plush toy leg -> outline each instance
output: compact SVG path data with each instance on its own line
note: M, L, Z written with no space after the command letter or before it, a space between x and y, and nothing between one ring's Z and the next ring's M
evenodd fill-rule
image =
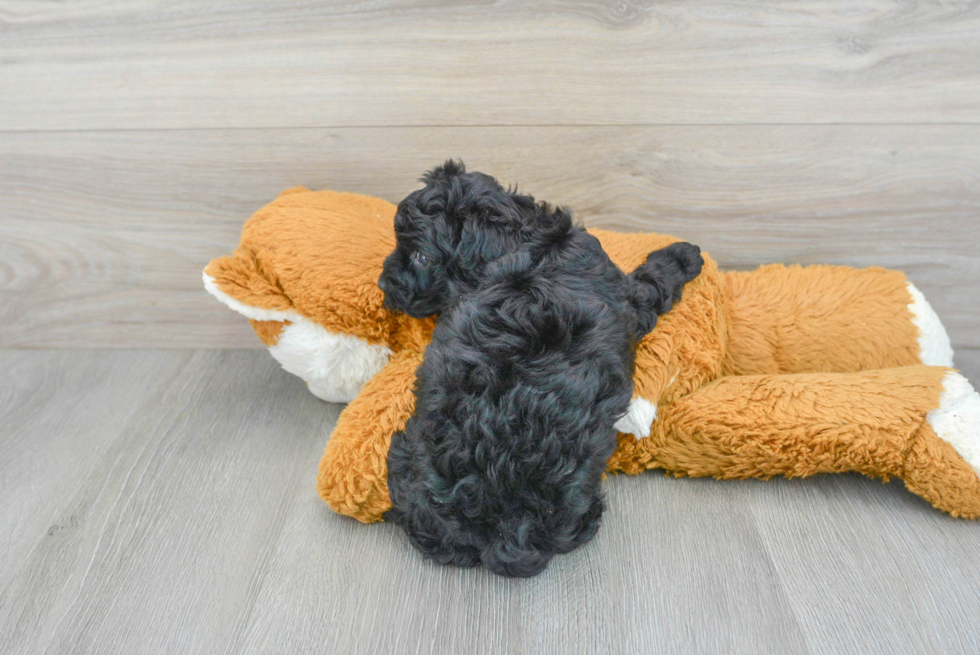
M334 511L357 519L366 523L380 521L383 513L391 507L387 484L387 455L392 434L403 429L414 408L414 389L415 372L421 361L421 353L403 351L395 355L383 370L367 382L359 395L344 409L330 438L319 466L317 486L320 495Z
M899 272L879 268L859 269L837 266L795 266L769 265L750 272L731 272L726 274L731 326L726 367L727 375L744 375L817 372L851 372L920 364L953 366L953 353L946 331L922 294Z
M663 408L649 438L637 441L628 435L620 435L620 446L610 462L610 469L636 473L645 468L662 468L679 476L710 476L726 479L781 476L793 477L852 471L875 477L900 476L910 490L952 515L973 518L980 516L980 397L962 376L942 367L915 366L845 374L824 373L772 376L738 376L722 378Z

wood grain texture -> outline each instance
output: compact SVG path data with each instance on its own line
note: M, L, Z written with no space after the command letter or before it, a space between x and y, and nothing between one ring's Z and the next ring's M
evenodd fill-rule
M648 653L733 652L806 653L806 643L754 521L736 485L684 484L655 474L634 479L619 477L608 480L609 511L595 541L569 555L556 558L542 575L529 580L505 580L480 569L467 570L444 567L421 558L401 531L392 525L364 526L329 512L316 497L298 501L285 529L247 631L233 649L247 652L306 651L313 644L330 644L340 653Z
M13 571L0 593L0 652L214 652L208 645L226 643L246 615L253 594L261 587L269 554L298 490L313 494L313 478L304 465L321 446L339 408L316 400L262 352L171 353L148 355L137 353L107 354L115 374L103 383L118 396L97 398L87 412L100 411L104 414L76 436L86 446L100 450L85 474L63 488L56 507L25 485L16 485L3 499L44 512L50 521L33 531L34 547L9 564ZM157 380L118 423L113 420L113 404L128 397L131 373L125 370L142 359L162 359L181 373ZM31 462L37 470L32 486L59 485L59 470L44 470L51 449L64 440L61 429L35 435ZM79 400L71 397L60 407L35 406L27 397L26 407L52 414L67 410L67 421L84 421L87 413L71 409ZM97 369L88 353L73 353L66 358L83 370ZM51 355L35 353L38 364ZM108 439L97 433L97 426L109 432ZM24 376L31 378L31 369L20 366ZM12 436L4 435L4 452Z
M124 437L124 429L147 397L157 394L181 375L191 354L148 351L134 353L95 351L77 353L65 352L0 351L0 433L0 499L0 589L5 587L14 569L28 554L38 535L59 536L63 530L73 531L80 517L73 514L62 516L60 504L104 456L113 443Z
M980 583L975 564L980 547L980 527L974 522L951 520L906 491L901 481L883 485L852 474L817 480L775 481L766 494L750 500L766 548L780 577L789 603L809 643L822 645L818 652L835 653L876 652L963 653L980 651L980 637L975 618L980 615Z
M978 122L980 107L980 5L971 0L944 2L869 0L865 2L669 2L604 0L527 2L347 0L329 3L253 1L200 3L189 0L149 4L135 0L57 4L5 0L0 3L0 127L11 130L354 126L358 125L487 125L759 123L869 123Z
M329 512L312 487L324 438L337 416L338 406L320 403L262 352L0 352L0 361L17 373L17 387L0 386L0 424L30 428L0 431L0 451L18 454L0 473L4 503L21 508L0 513L0 535L18 533L13 556L4 559L0 581L0 652L70 652L617 653L824 653L975 652L980 641L980 572L974 564L980 548L980 522L957 521L935 511L896 483L884 485L858 476L821 476L805 480L725 481L666 478L656 473L607 479L608 511L596 540L571 554L558 557L540 577L506 581L481 569L461 570L424 562L394 525L364 525ZM959 363L975 385L980 376L980 350L960 352ZM79 463L64 462L54 451L73 448Z
M586 224L616 229L673 233L699 244L727 267L744 269L772 261L876 265L905 270L936 307L957 347L980 347L980 254L980 126L722 126L714 127L394 128L0 134L0 345L8 347L260 347L245 321L203 292L199 272L210 259L233 250L243 221L282 190L294 185L355 191L397 200L415 187L418 174L451 154L543 198L569 205Z

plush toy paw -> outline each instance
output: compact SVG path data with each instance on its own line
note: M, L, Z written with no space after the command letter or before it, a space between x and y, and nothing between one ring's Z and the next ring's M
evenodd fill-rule
M980 395L964 377L957 372L951 371L945 376L939 407L928 414L927 420L937 436L952 445L955 450L974 470L980 477Z
M911 442L905 455L904 469L900 476L910 491L922 497L936 507L956 517L972 519L980 518L980 396L964 377L950 370L943 378L939 407L929 412L924 422Z
M911 282L907 282L907 288L912 298L912 302L907 305L913 317L912 321L919 330L920 355L922 363L927 365L953 367L953 349L947 333L940 319L924 296Z

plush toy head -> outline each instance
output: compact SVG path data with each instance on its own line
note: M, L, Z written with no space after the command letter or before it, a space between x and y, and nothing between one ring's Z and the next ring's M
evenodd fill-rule
M334 402L350 402L367 381L385 366L393 352L410 345L417 348L431 329L431 322L416 321L383 307L384 296L377 284L385 257L395 246L391 225L396 208L384 200L354 194L311 191L299 188L283 192L275 201L255 214L244 227L239 247L233 255L213 260L204 271L205 287L222 302L252 320L257 333L286 370L304 379L317 397Z

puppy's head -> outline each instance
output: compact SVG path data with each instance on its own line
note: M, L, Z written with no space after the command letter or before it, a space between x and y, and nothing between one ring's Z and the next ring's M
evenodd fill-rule
M396 248L385 260L379 285L384 292L386 305L418 318L439 314L455 302L459 295L476 286L486 265L532 239L570 229L571 219L568 212L535 202L533 197L503 187L491 176L477 172L467 172L462 162L450 160L423 176L424 187L408 195L399 205L395 218Z

